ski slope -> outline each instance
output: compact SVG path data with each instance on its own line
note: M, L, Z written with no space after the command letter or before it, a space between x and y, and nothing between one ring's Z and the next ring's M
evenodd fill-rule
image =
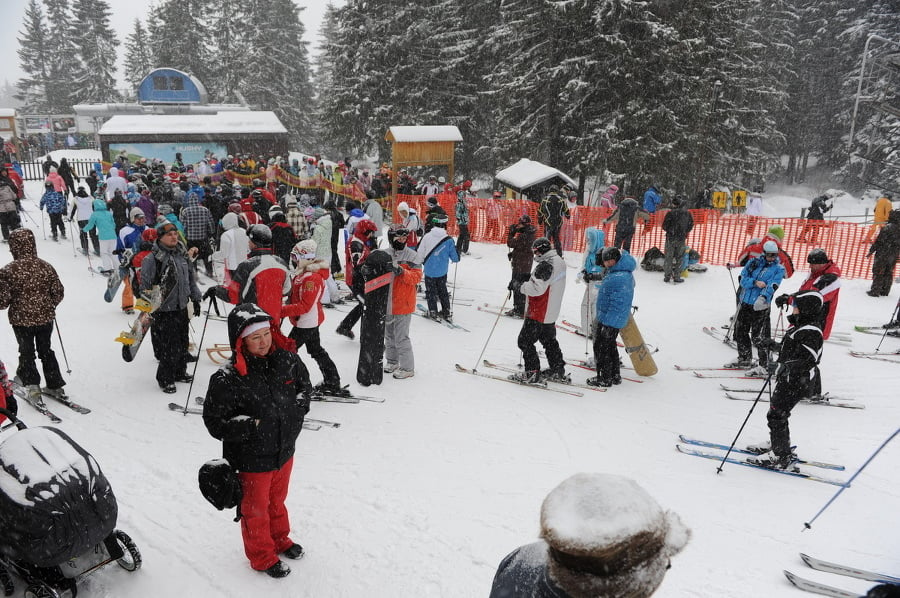
M498 364L514 365L520 360L515 339L522 322L477 311L479 303L502 304L509 273L505 247L472 243L472 254L451 271L456 297L473 301L455 309L455 319L472 333L452 329L415 317L411 329L417 375L364 389L354 383L359 344L333 333L343 312L327 310L322 341L354 392L387 398L383 404L314 403L309 417L339 421L342 427L301 433L288 502L295 539L308 553L285 579L274 580L248 568L232 513L214 511L197 491L197 468L221 452L197 416L170 412L167 403L202 395L216 366L201 352L193 390L180 383L177 395L165 395L155 385L153 352L145 346L131 365L124 362L114 338L134 319L102 300L106 279L89 272L87 259L73 251L72 242L44 240L36 207L40 184L32 181L25 206L36 222L39 256L56 266L67 291L57 317L71 373L65 374L69 395L94 411L84 416L55 403L48 406L64 420L58 425L92 453L107 475L119 500L119 527L129 533L143 553L144 567L133 575L113 565L80 584L80 597L157 598L161 596L334 598L487 596L497 564L510 551L537 538L540 505L547 492L573 473L593 470L635 478L665 508L676 510L694 534L655 595L662 598L803 596L781 574L786 567L810 579L863 593L872 583L805 569L798 553L890 574L900 573L898 533L900 446L891 444L807 532L802 527L836 491L837 487L727 464L718 475L715 462L677 453L678 434L728 444L734 438L752 403L725 399L718 380L701 380L673 365L719 365L735 357L733 351L701 331L703 326L724 324L733 311L732 273L717 266L676 286L663 284L661 273L636 272L636 318L646 341L658 347L656 377L576 398L457 373L453 363L476 367L479 354ZM797 406L791 419L792 439L802 457L846 465L847 472L826 472L848 479L900 422L897 388L900 365L850 357L849 349L874 350L880 337L851 332L856 324L879 325L889 320L900 290L885 298L867 298L868 280L844 281L835 330L851 334L852 344L826 343L822 367L825 390L866 404L865 410ZM565 254L571 270L561 316L577 322L584 286L573 282L582 256ZM797 215L812 195L767 195L764 215ZM193 320L193 338L205 346L228 342L225 322ZM767 438L764 402L755 408L739 441L741 445ZM0 331L0 356L13 372L18 359L15 340L4 316ZM561 331L557 333L566 358L581 359L588 349L583 338ZM28 425L48 425L48 420L23 403L19 413ZM860 202L845 195L835 212L861 213ZM807 273L802 269L781 288L792 293ZM591 372L571 367L572 377L582 383ZM0 244L0 265L9 262L9 247ZM887 338L882 349L897 350L900 340ZM314 363L307 359L315 383L321 379ZM65 370L64 356L54 335L54 347ZM805 267L805 256L793 256L798 267ZM17 579L17 597L25 586Z

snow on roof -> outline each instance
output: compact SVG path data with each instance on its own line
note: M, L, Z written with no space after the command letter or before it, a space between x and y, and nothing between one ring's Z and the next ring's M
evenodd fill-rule
M136 114L114 115L100 128L99 135L133 135L164 134L220 134L224 133L243 134L286 134L287 130L272 111L226 111L215 114L142 115Z
M445 141L463 141L462 136L459 130L456 126L393 126L389 128L389 133L393 138L395 142L422 142Z
M531 187L556 177L560 178L573 187L578 186L571 178L557 169L535 161L524 158L511 166L496 173L495 178L510 187L520 191Z
M11 108L0 108L0 117L12 117L16 116L16 110Z

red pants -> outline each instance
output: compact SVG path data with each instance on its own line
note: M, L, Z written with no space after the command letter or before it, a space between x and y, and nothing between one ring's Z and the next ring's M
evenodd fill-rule
M293 462L292 457L280 470L257 473L239 472L243 493L241 505L241 528L245 552L254 570L265 570L279 561L278 554L290 547L294 542L289 538L290 526L288 514L284 502L287 495Z

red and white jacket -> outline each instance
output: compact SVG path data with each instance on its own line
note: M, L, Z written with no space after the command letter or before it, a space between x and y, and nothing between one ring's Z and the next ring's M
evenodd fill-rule
M303 271L294 276L288 301L282 308L281 315L289 318L292 325L297 328L314 328L320 325L324 321L325 317L321 302L325 286L325 281L329 275L329 265L322 261L316 261L306 266Z
M823 312L824 320L821 324L824 340L829 338L838 304L839 293L841 286L841 269L830 260L826 267L816 274L811 272L801 285L797 293L812 290L818 291L823 297L824 301Z
M527 298L526 312L525 317L546 324L551 324L555 323L560 314L562 298L565 290L566 274L566 266L564 261L553 249L540 256L535 256L536 265L529 280L522 284L520 290Z

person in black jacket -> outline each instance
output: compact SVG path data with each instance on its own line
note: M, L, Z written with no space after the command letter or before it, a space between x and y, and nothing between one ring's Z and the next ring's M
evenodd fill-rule
M662 227L666 233L664 259L664 282L668 283L671 279L676 283L684 282L680 275L682 259L685 249L686 238L692 229L694 224L693 217L684 205L684 198L680 195L676 195L672 202L673 209L667 212L663 220Z
M303 556L303 548L289 537L291 527L285 503L291 476L296 441L308 412L312 390L307 370L296 353L281 346L272 334L274 323L269 315L255 304L245 303L235 307L228 316L229 339L232 349L231 362L211 376L203 410L203 419L209 433L223 443L223 456L238 472L243 494L239 509L244 548L251 567L275 578L285 577L291 570L277 555L297 560Z
M563 218L570 219L570 214L566 200L561 194L558 186L554 184L549 187L549 192L543 199L540 204L538 211L538 223L544 226L544 236L551 240L557 253L562 257L562 246L560 236L560 232L563 222Z
M747 461L763 466L776 469L796 471L797 456L792 452L788 422L792 409L801 399L811 396L814 383L819 374L818 365L822 355L823 335L820 325L820 314L824 305L824 299L818 291L806 291L795 294L793 301L793 314L787 317L791 326L785 335L780 346L773 392L767 417L771 443L747 447L756 452L768 451L756 457L749 457Z

